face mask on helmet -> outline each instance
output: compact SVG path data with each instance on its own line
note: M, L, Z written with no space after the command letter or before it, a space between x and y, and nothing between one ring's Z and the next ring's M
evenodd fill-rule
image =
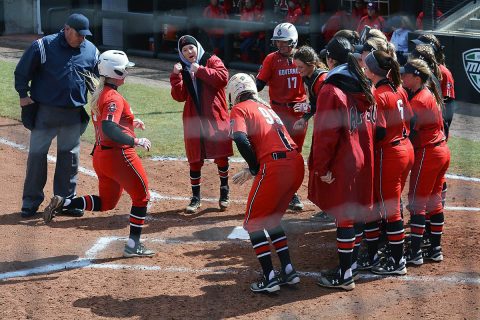
M239 102L238 99L243 93L250 92L257 95L257 90L256 85L254 79L250 75L243 73L238 73L231 77L227 84L226 91L227 99L230 106L231 107Z
M128 73L126 69L135 65L134 63L129 61L127 55L123 51L115 50L108 50L101 54L99 58L99 62L98 66L99 74L107 78L120 79L124 79Z

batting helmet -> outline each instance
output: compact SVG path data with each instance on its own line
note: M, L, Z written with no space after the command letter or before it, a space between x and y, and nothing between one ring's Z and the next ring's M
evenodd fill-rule
M251 92L249 93L257 94L257 90L255 82L253 78L249 75L245 73L237 73L231 77L227 84L226 91L228 101L230 106L232 106L238 102L237 100L240 95L246 92Z
M132 67L135 65L134 63L129 61L127 55L123 51L115 50L108 50L100 55L99 60L98 68L100 76L117 79L124 79L128 73L125 68Z
M290 23L281 23L275 27L272 38L270 39L273 41L288 41L290 46L294 48L297 46L298 42L298 33L294 25Z

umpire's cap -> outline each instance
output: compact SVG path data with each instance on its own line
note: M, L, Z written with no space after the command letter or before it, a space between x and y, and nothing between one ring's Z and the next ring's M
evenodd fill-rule
M65 24L76 30L80 35L85 36L91 36L92 34L90 30L89 29L89 21L87 17L83 15L78 13L73 13L75 14L70 15Z

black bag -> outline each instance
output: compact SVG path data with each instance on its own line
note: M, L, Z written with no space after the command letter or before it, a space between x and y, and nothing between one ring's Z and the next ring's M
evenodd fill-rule
M29 130L33 130L35 123L36 115L39 107L37 103L35 102L21 107L21 120L25 128Z

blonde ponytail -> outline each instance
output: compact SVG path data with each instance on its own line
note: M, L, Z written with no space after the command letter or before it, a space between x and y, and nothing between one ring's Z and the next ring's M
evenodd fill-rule
M92 97L90 103L90 109L93 114L99 116L99 110L98 101L101 94L104 88L105 82L105 77L101 76L99 80L99 83L96 89L92 95Z

